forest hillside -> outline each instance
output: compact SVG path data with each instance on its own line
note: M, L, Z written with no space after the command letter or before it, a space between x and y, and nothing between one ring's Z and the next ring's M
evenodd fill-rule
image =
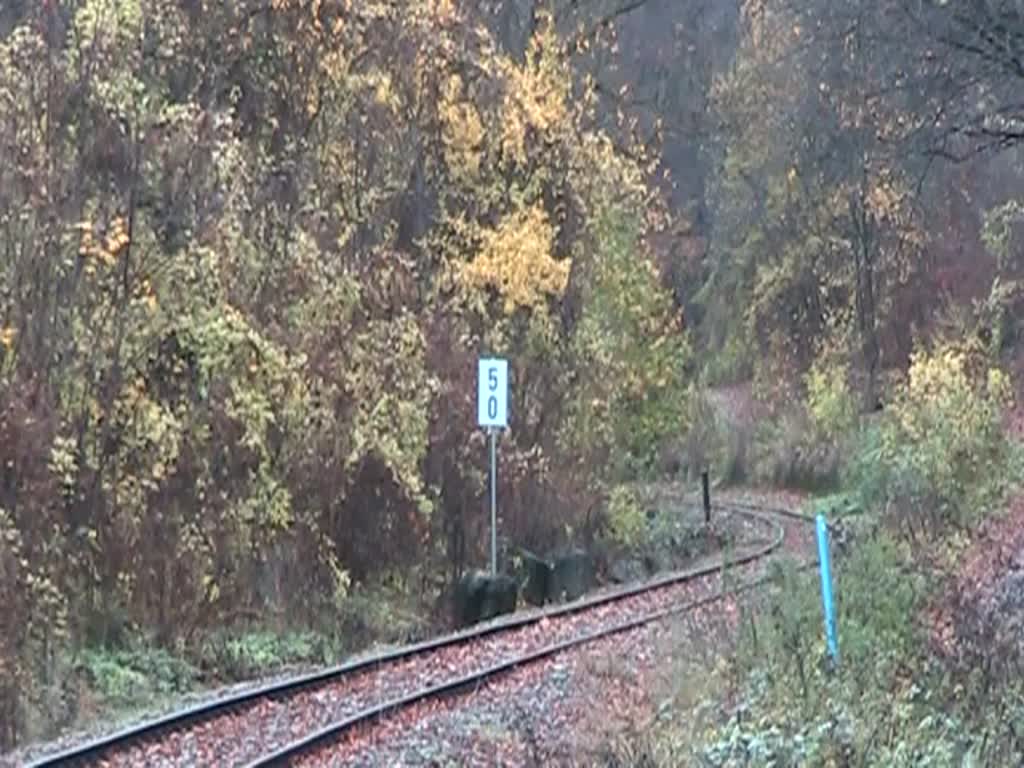
M486 562L489 545L486 436L476 425L476 359L494 353L510 360L511 428L500 437L501 554L620 539L642 513L629 485L670 475L694 481L707 465L718 480L837 493L857 483L861 508L886 511L896 537L971 527L1004 501L1015 453L1003 420L1024 380L1024 107L1024 16L1012 0L950 3L915 0L491 0L4 0L0 8L0 748L52 736L108 709L294 663L318 664L373 641L414 639L448 625L447 600L459 575Z

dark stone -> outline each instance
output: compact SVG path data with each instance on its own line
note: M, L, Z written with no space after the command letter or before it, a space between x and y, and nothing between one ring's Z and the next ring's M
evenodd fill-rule
M645 569L643 563L639 560L635 558L626 559L615 561L609 569L609 576L613 582L621 584L626 584L638 582L644 579L646 575Z
M515 580L504 574L492 576L483 572L474 570L467 573L460 580L455 591L455 607L457 623L461 626L468 626L515 610L518 590Z
M514 612L516 608L518 593L518 587L516 581L510 576L503 574L499 574L493 577L489 577L487 581L482 602L480 620L486 620L501 615Z
M662 570L660 559L657 554L650 553L643 556L643 566L648 576L657 574Z
M477 621L480 613L486 579L487 575L479 571L471 571L464 574L456 586L454 598L456 621L459 626L467 626Z
M552 565L545 560L525 550L521 550L523 558L523 563L526 573L526 582L523 596L526 601L532 605L539 606L548 601L552 575Z
M594 568L589 555L580 549L556 558L552 571L548 597L552 600L575 600L587 592L594 583Z

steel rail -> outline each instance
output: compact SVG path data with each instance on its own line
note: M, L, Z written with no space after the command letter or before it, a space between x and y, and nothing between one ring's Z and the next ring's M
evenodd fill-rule
M769 542L726 561L674 572L651 580L614 589L569 603L519 614L511 614L453 633L353 660L315 672L272 683L186 708L117 731L28 764L28 768L49 768L60 765L74 765L101 759L104 754L226 715L261 700L286 698L306 690L338 682L353 675L434 651L462 645L481 638L534 625L543 620L573 615L600 606L689 581L764 557L780 547L786 532L769 518L773 515L788 516L807 521L807 517L799 513L738 502L726 501L712 506L719 511L735 513L777 526L776 536Z
M486 668L401 696L346 717L248 764L245 768L268 768L285 765L319 748L328 746L373 721L425 701L443 699L471 689L520 667L540 661L566 651L676 615L682 614L764 585L771 581L772 575L766 575L725 590L680 604L659 609L566 639L494 664ZM780 546L785 534L780 525L778 536L767 547L768 551L755 555L746 555L720 564L711 571L725 570L765 556ZM735 507L735 511L762 516L768 508L742 503L725 502L722 506ZM810 524L814 521L804 514L783 510L770 510L767 514L779 514ZM799 569L804 570L816 563L807 561L800 564Z

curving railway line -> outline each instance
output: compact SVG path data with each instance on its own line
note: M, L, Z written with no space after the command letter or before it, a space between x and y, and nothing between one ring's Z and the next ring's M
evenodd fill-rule
M716 513L733 515L761 531L760 542L735 553L729 559L588 597L566 605L506 616L459 632L192 707L112 734L32 763L35 768L70 765L137 766L217 765L222 766L288 766L316 753L344 752L346 741L368 734L388 716L430 701L459 695L505 673L580 646L703 606L763 582L768 557L783 550L813 558L813 526L808 518L790 511L731 502L715 504ZM723 589L725 568L731 573L733 588Z

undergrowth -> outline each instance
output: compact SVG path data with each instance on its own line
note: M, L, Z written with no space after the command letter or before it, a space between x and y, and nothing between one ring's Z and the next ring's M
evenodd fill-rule
M82 652L80 665L88 683L98 700L111 709L126 708L148 704L170 695L177 695L190 690L201 679L201 673L193 663L164 649L146 645L138 644L133 647L117 649L89 648Z
M837 366L815 365L808 374L804 383L806 398L771 402L752 392L752 402L744 404L733 403L698 386L690 400L689 429L683 438L669 450L661 464L669 474L682 474L688 481L694 481L707 469L719 484L738 485L751 481L763 485L819 492L839 487L845 457L849 452L849 437L857 422L857 412L845 369Z
M745 603L735 647L723 650L707 684L713 691L700 702L678 708L643 731L608 745L605 765L641 764L654 767L681 765L716 766L1003 766L1024 764L1024 649L1019 633L1022 617L999 617L956 581L958 561L978 522L1002 509L1021 480L1021 450L1003 426L1011 387L1001 372L954 344L916 353L906 381L899 385L884 412L837 431L821 429L820 417L848 420L846 407L827 391L840 377L821 375L811 388L820 398L804 410L810 424L794 433L826 439L844 447L836 481L813 504L836 524L833 571L839 640L838 665L826 658L819 578L816 570L798 571L793 564L775 566L771 590ZM949 646L941 644L931 610L937 601L949 607L956 632Z
M45 737L54 726L63 728L88 726L98 721L112 723L150 715L181 704L181 697L221 686L279 674L289 674L333 663L373 644L403 642L425 630L408 594L377 585L355 588L320 627L284 628L269 623L227 628L198 635L192 644L166 647L138 635L115 644L90 644L61 656L53 665L49 681L32 700L26 714L26 733L32 737Z
M655 768L683 765L729 768L744 766L892 766L953 765L1000 766L1022 764L1024 744L1015 724L1024 716L1020 659L1002 653L987 666L976 663L971 669L930 653L927 624L920 619L931 589L926 575L916 570L906 547L883 534L862 545L837 568L835 585L840 643L839 666L829 665L824 649L820 596L816 572L799 572L791 565L776 569L773 591L741 615L738 641L706 675L704 698L655 721L643 731L618 736L605 747L601 761L608 766L643 764Z
M291 666L324 664L337 657L338 649L330 636L309 631L275 632L267 630L256 629L242 633L217 632L205 638L199 651L199 662L212 678L226 680L244 680Z

